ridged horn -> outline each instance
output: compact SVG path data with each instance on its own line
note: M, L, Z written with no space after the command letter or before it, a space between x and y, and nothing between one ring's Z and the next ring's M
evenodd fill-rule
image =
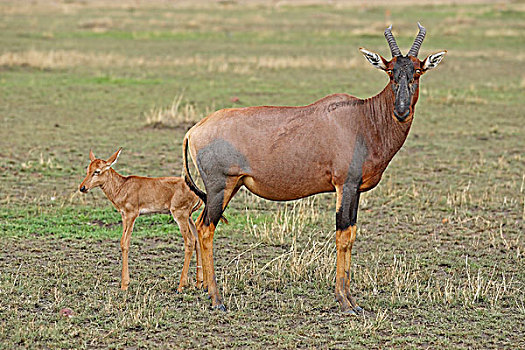
M419 33L418 34L415 39L413 44L409 52L408 51L408 56L412 56L417 57L418 53L426 34L426 29L418 22Z
M391 25L385 30L384 34L390 48L392 56L394 57L398 56L402 56L401 52L391 31L392 27L392 25Z

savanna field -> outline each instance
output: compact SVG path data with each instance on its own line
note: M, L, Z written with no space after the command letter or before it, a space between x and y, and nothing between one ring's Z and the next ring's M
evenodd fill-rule
M514 349L525 348L525 103L525 3L516 1L423 4L406 0L394 6L385 1L324 3L243 1L197 2L1 1L0 14L0 348L211 348ZM219 224L215 234L214 253L218 284L228 311L212 310L206 293L193 287L176 294L184 253L182 236L170 215L141 216L135 224L130 251L131 285L125 293L120 288L122 218L98 188L85 195L77 191L89 163L89 150L104 159L124 147L115 169L123 175L174 176L182 175L182 140L186 131L206 114L222 108L264 105L307 105L331 93L348 93L364 99L380 92L388 82L387 75L371 67L358 50L361 46L391 58L383 32L390 23L403 54L408 51L417 33L418 20L428 29L418 58L445 49L449 52L440 65L422 78L415 118L405 145L394 158L376 189L361 195L357 239L352 252L352 291L366 313L359 317L342 314L334 296L335 272L335 194L324 194L293 202L269 202L241 190L225 213L230 225ZM65 307L73 311L72 318L60 314ZM189 271L195 281L195 257Z

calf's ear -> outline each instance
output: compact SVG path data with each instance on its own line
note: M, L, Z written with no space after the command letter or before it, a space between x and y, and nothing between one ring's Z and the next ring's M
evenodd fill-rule
M117 161L122 149L122 147L120 147L113 155L108 158L106 162L107 164L106 168L107 167L108 168L114 165Z

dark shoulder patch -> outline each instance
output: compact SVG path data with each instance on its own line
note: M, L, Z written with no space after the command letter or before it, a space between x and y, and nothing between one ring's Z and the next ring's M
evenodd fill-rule
M361 184L363 175L363 171L362 169L368 155L368 151L366 143L364 139L361 135L358 135L354 146L354 150L351 162L348 171L347 177L345 182L348 183L359 186Z

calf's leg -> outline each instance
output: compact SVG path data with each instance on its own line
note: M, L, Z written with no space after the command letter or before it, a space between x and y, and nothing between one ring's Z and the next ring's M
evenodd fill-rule
M122 213L123 230L123 234L120 242L122 255L122 265L121 290L127 290L129 285L130 280L128 266L128 256L129 252L130 240L132 234L134 223L138 215L139 214L133 213Z
M198 233L195 224L190 216L188 219L188 223L190 230L193 235L195 239L195 245L197 266L196 271L196 282L195 287L199 289L203 287L203 271L202 264L201 245L199 241Z
M173 216L179 227L182 236L184 240L185 253L184 262L177 291L182 292L184 288L188 285L188 275L189 267L194 248L196 242L194 237L191 233L188 223L188 214L180 212L175 210L170 210Z

